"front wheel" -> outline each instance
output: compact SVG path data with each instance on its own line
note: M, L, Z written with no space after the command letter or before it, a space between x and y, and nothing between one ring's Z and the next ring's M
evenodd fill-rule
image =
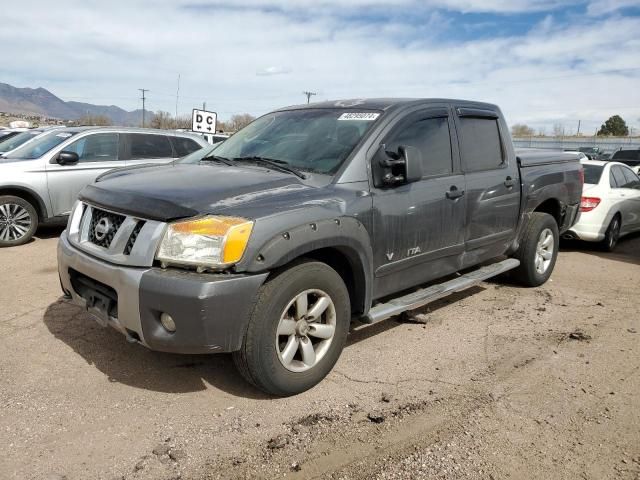
M287 396L300 393L316 385L331 371L343 349L350 322L350 303L348 291L342 279L337 272L327 265L316 261L307 261L289 268L268 281L259 291L241 349L233 355L236 366L245 379L258 388L272 395Z
M515 279L525 286L534 287L541 285L549 279L553 271L556 262L559 246L559 233L557 223L551 215L535 211L531 216L515 258L519 259L521 264L514 272Z
M18 246L28 242L35 233L38 225L38 215L36 210L32 204L22 198L8 195L4 196L0 196L0 247Z

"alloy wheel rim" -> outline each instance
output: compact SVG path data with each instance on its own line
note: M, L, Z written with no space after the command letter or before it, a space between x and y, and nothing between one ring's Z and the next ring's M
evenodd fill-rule
M279 361L288 370L297 373L307 371L319 363L326 354L334 338L336 326L336 311L334 303L326 292L316 289L309 289L300 293L289 302L282 314L277 327L275 345Z
M550 265L553 258L554 248L554 239L553 232L547 228L541 232L536 248L535 263L535 269L540 274L546 273Z
M20 205L12 203L0 204L0 241L14 241L19 240L27 234L31 227L32 220L28 211Z
M615 245L618 239L619 235L619 220L618 222L617 218L612 226L611 233L609 236L609 246L612 247Z

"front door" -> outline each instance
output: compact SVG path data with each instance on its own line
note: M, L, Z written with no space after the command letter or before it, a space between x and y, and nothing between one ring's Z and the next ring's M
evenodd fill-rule
M73 205L82 189L94 181L97 176L113 168L124 166L124 162L120 161L118 155L119 137L118 133L90 133L65 146L62 150L78 153L79 163L71 165L60 165L56 163L47 163L47 182L51 202L55 216L65 215L69 214ZM56 162L54 156L52 162Z
M372 188L374 213L374 262L376 279L373 297L378 298L459 270L461 256L464 250L465 189L464 176L460 173L457 158L457 149L452 148L451 135L452 125L446 108L432 108L410 114L396 125L382 141L387 152L397 152L400 146L414 146L420 153L423 177L421 181L384 188Z

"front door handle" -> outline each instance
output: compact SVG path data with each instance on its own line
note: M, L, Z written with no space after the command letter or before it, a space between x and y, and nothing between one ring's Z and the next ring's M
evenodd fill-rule
M450 199L451 200L455 200L463 196L464 195L464 191L463 190L459 190L456 186L451 186L450 190L446 192L446 198Z
M515 181L512 177L508 176L505 180L504 184L507 188L511 188L515 185Z

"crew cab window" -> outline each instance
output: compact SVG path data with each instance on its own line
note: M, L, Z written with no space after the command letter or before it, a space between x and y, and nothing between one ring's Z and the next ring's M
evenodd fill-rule
M171 140L177 156L183 157L203 148L195 141L193 139L181 137L173 137Z
M173 157L172 147L168 137L163 135L143 134L130 134L130 159L146 159L169 158Z
M460 117L461 131L461 146L462 156L466 171L478 171L496 169L504 165L504 159L502 146L497 119L491 118Z
M421 152L422 164L422 171L424 176L431 176L452 173L452 154L448 118L444 117L437 118L424 118L415 120L405 125L401 124L390 136L385 142L385 147L388 152L398 153L399 146L411 146L416 148Z
M65 151L75 152L78 156L80 162L96 162L113 161L118 160L118 133L100 133L98 134L91 134L81 138L64 148Z

